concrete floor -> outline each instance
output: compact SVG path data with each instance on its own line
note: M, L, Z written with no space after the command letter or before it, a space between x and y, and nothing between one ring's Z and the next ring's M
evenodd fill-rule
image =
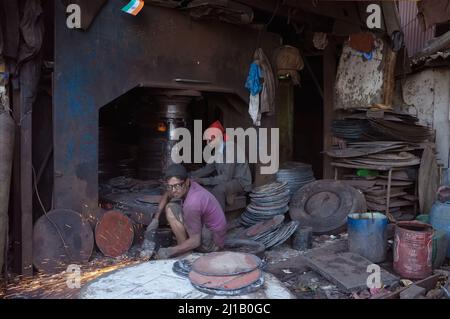
M215 298L248 299L294 299L293 294L274 276L268 273L264 273L265 282L262 288L256 292L245 295L235 296L216 296L204 293L199 291L192 286L188 278L182 277L176 274L172 270L172 266L176 259L170 259L168 260L157 260L145 262L138 265L126 267L116 271L104 275L94 280L83 287L80 292L79 298L84 299L211 299Z

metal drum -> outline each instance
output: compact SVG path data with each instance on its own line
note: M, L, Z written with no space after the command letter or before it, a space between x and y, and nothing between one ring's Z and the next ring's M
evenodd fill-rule
M138 122L140 134L138 164L138 177L141 179L159 179L166 167L172 164L171 155L172 147L179 142L174 135L175 128L186 127L188 115L187 109L188 105L193 98L189 96L171 96L159 95L154 97L154 105L144 107L139 111Z
M421 279L429 276L432 272L432 248L433 230L431 225L422 223L417 221L412 221L410 222L400 222L396 225L394 245L394 260L393 265L396 272L403 277L411 279Z

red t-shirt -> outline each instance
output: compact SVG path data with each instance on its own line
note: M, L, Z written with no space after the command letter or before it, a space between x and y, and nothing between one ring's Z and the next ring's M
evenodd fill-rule
M191 181L190 188L183 203L183 218L186 229L189 235L190 236L201 233L204 224L213 234L213 239L215 244L220 247L223 247L227 227L225 215L219 203L213 194L194 181Z

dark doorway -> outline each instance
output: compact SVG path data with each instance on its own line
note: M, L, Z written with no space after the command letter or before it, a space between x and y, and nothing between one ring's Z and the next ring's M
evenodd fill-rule
M301 86L294 89L294 160L311 164L314 172L314 176L318 179L322 178L323 174L323 101L321 93L323 90L323 58L321 54L316 56L304 56L305 67L301 72Z

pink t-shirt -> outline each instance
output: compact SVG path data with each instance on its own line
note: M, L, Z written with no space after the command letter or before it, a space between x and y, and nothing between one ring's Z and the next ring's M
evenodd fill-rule
M201 233L204 224L213 234L213 239L215 244L220 247L223 247L227 227L224 213L217 199L211 193L196 182L191 181L190 188L183 203L183 219L187 231L190 236Z

